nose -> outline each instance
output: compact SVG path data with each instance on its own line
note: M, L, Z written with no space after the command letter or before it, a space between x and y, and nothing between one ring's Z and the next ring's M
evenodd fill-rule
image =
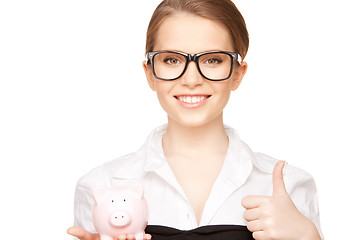
M194 61L190 61L188 65L186 70L184 74L180 79L181 79L181 84L184 85L188 86L189 88L193 88L197 86L202 84L204 80L199 71Z
M113 213L112 213L109 219L111 225L117 227L123 227L128 225L131 221L131 217L127 212L123 211L117 211Z

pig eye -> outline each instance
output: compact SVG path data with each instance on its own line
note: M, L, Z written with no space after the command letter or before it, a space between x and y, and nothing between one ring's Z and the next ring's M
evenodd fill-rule
M114 202L114 200L111 201Z
M125 202L126 202L126 199L122 200Z

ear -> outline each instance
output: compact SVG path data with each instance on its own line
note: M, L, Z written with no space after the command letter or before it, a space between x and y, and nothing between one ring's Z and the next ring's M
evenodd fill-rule
M248 66L246 62L243 61L240 65L236 65L234 68L234 73L233 82L232 91L234 91L239 87L241 83L243 78L245 75L247 71Z
M148 83L150 87L153 91L157 91L155 89L155 82L154 84L155 80L153 76L152 69L152 68L150 64L147 64L147 61L145 60L142 65L143 65L143 67L147 80Z
M93 196L96 203L97 204L99 204L104 198L108 191L106 188L102 187L96 187L93 191Z
M144 193L144 189L142 185L140 184L132 184L134 185L130 186L130 191L134 193L135 193L136 196L140 199L142 198Z

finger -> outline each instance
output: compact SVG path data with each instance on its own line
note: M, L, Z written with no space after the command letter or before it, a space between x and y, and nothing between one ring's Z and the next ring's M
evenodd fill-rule
M259 208L254 208L252 209L246 210L243 215L245 220L249 221L253 221L259 219L261 215L261 211L260 213Z
M255 231L257 232L253 232L253 234L252 234L254 239L256 240L260 240L267 239L264 231Z
M127 238L126 234L121 234L115 239L118 240L126 240Z
M152 236L149 234L145 234L144 236L144 240L151 240Z
M285 189L285 184L283 178L283 170L285 163L285 161L278 161L274 168L273 173L273 196L287 194L286 187Z
M248 230L252 232L260 231L264 230L262 228L262 224L260 220L253 220L255 221L251 221L247 223L247 226Z
M135 240L135 235L133 234L127 234L126 239L129 240Z
M68 234L76 237L80 239L81 240L100 240L100 238L98 234L93 234L80 227L70 227L67 231Z
M243 198L241 202L242 206L247 209L251 209L259 207L260 205L264 200L265 197L266 199L266 196L247 196Z

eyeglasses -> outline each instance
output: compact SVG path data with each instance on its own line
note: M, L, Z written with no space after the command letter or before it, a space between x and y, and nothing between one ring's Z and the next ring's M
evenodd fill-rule
M219 51L211 51L195 54L191 54L175 51L155 51L151 52L148 52L146 56L148 61L152 66L152 70L155 77L160 80L169 81L175 80L181 77L185 72L190 61L194 61L201 76L210 81L220 81L227 80L232 74L234 64L238 59L238 54L233 52Z

